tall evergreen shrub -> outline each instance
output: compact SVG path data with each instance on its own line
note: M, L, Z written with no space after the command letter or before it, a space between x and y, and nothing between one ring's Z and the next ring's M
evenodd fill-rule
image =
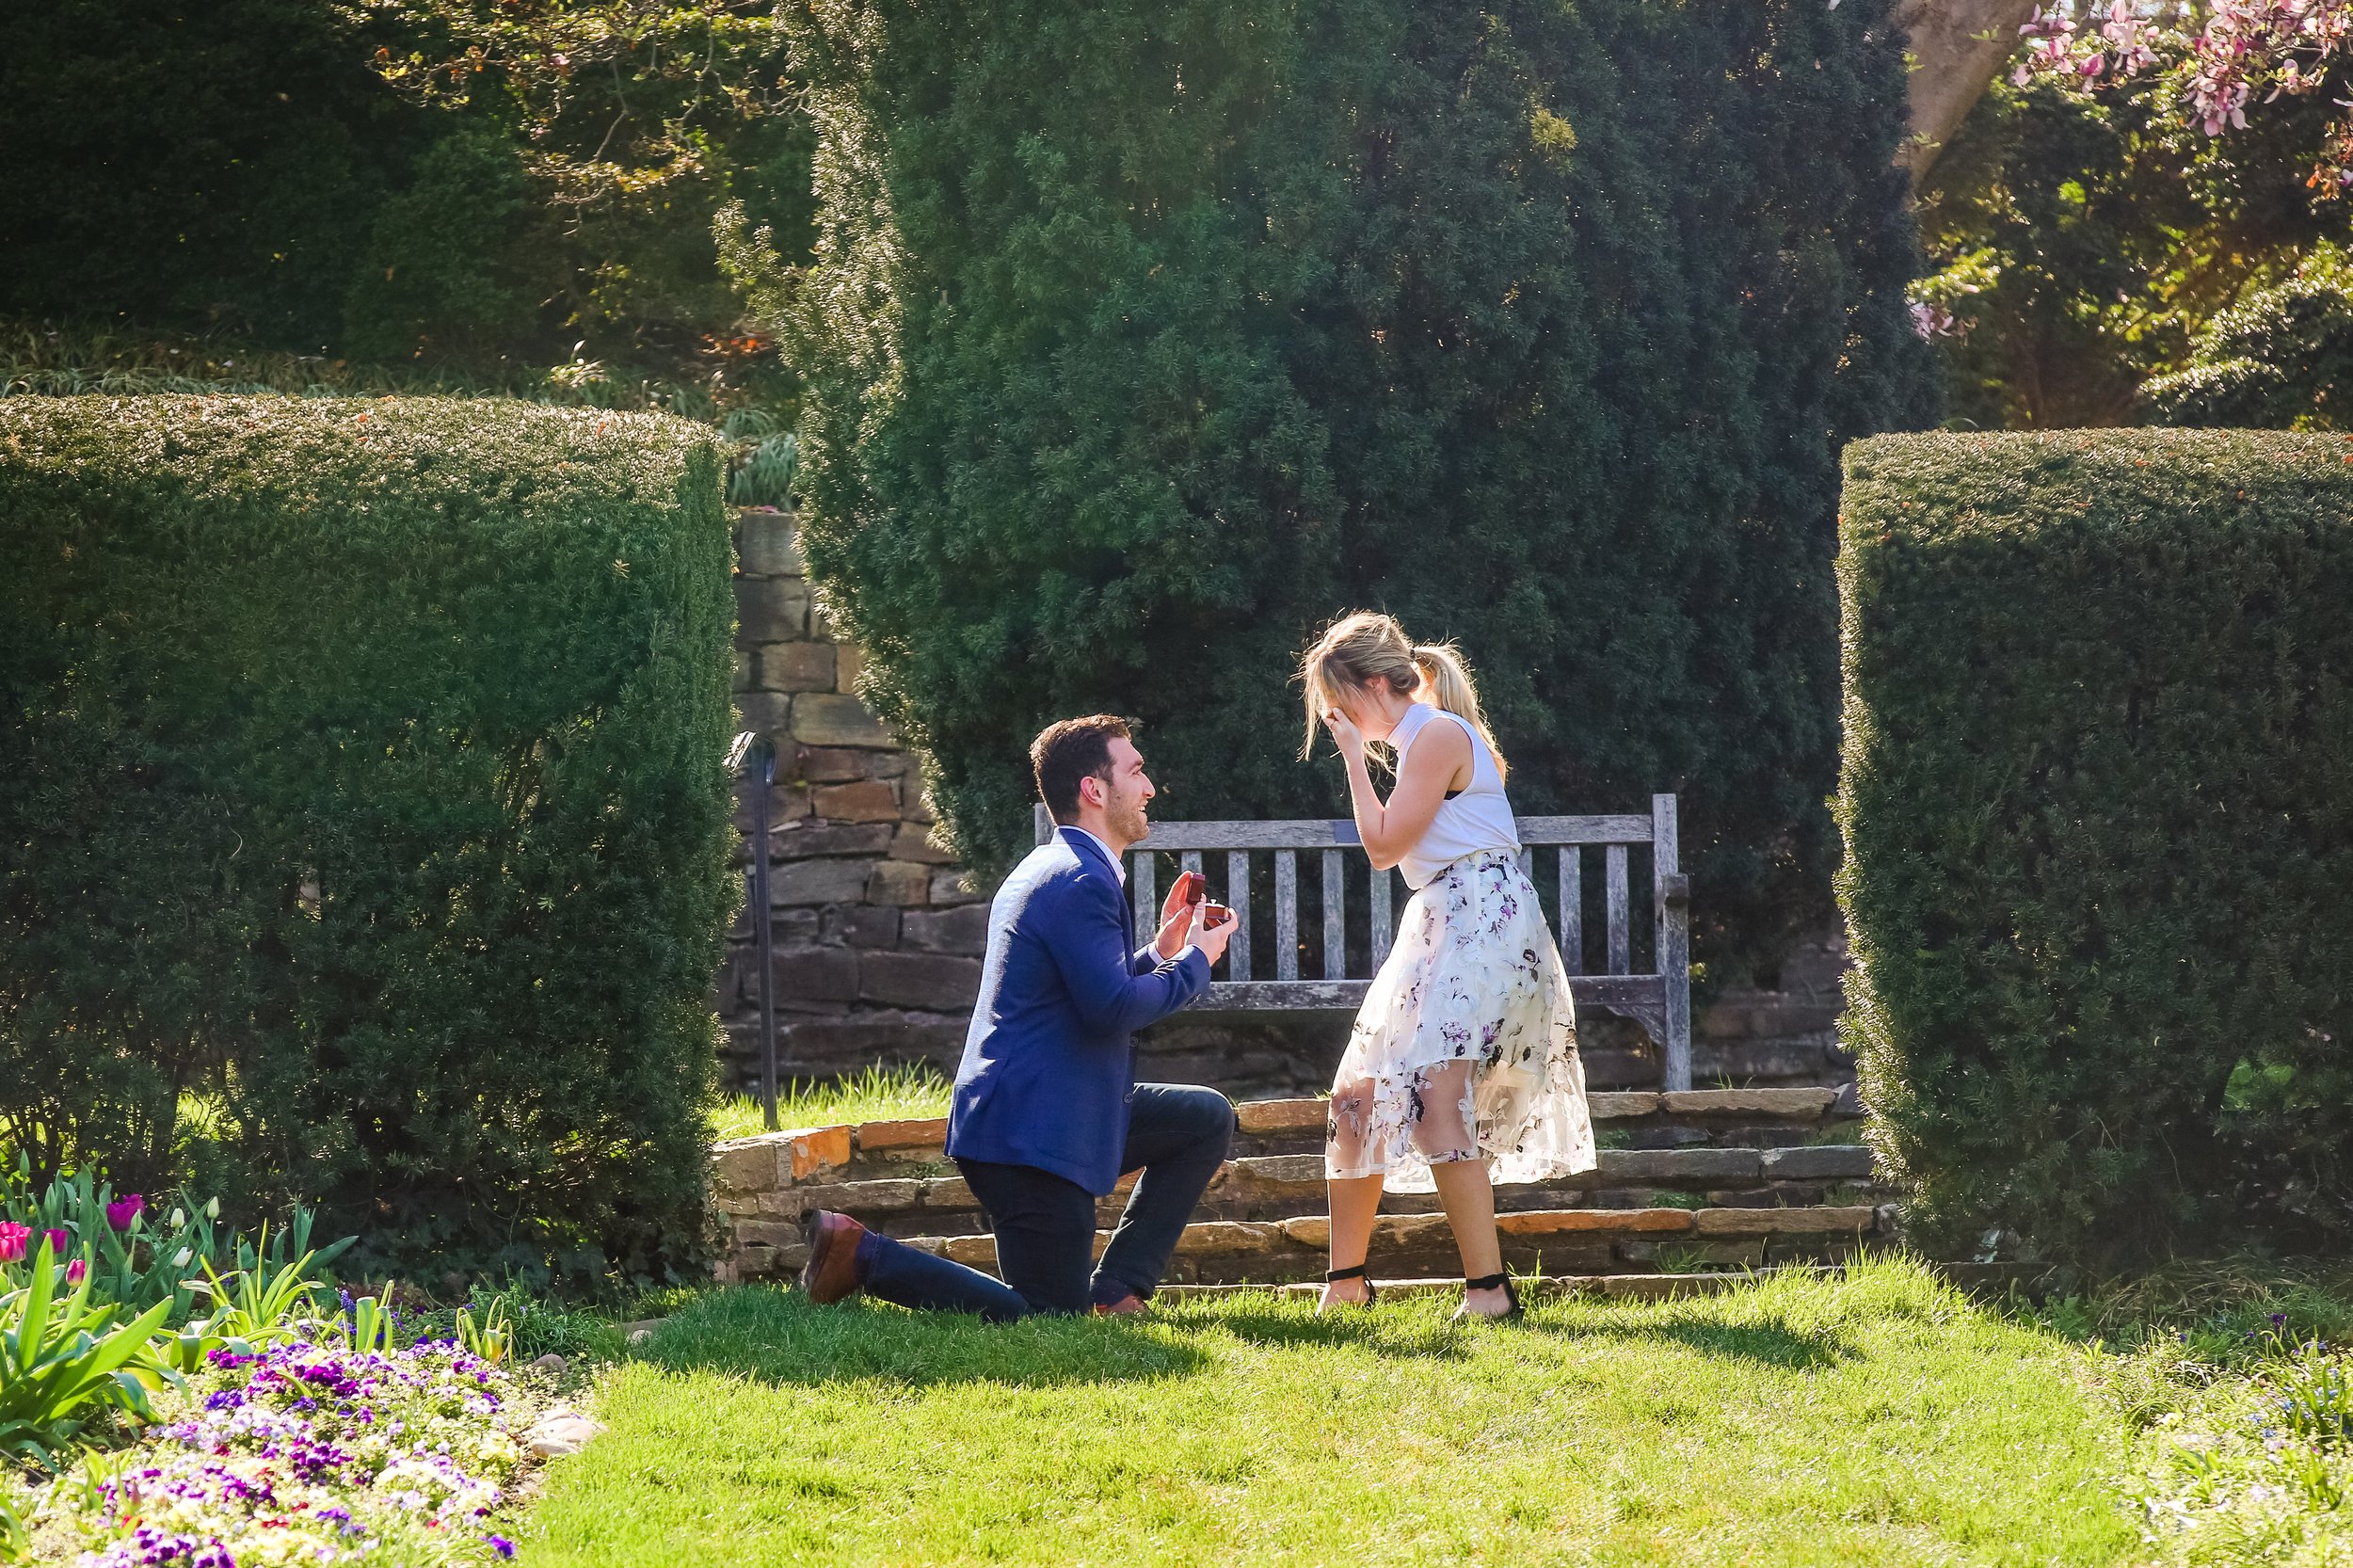
M1919 417L1925 384L1900 297L1914 254L1891 155L1903 124L1901 49L1879 0L1454 4L1230 0L918 6L903 0L828 0L787 13L819 136L820 258L793 293L807 396L804 485L809 562L870 655L870 696L933 759L936 799L968 856L998 860L1027 841L1025 739L1050 716L1105 707L1141 715L1168 815L1318 814L1341 807L1338 770L1300 767L1291 671L1302 645L1337 611L1385 605L1421 638L1459 637L1481 672L1524 809L1643 808L1652 790L1684 791L1700 913L1753 934L1826 910L1835 687L1832 520L1840 439Z
M43 1164L102 1160L131 1188L169 1179L179 1097L192 1096L233 1191L319 1201L327 1226L358 1229L385 1266L515 1266L656 1273L692 1262L702 1241L703 1122L717 1031L707 998L729 904L727 744L731 596L718 456L705 432L677 420L495 402L152 398L0 399L0 1128Z
M1849 1016L1881 1154L1913 1192L1912 1218L1939 1248L1972 1247L1990 1229L2072 1257L2217 1240L2230 1224L2287 1240L2342 1239L2353 1222L2353 449L2341 438L2233 432L2067 432L2045 436L1884 436L1849 448L1839 568L1845 616L1846 743L1839 812L1849 852L1840 885L1857 961Z

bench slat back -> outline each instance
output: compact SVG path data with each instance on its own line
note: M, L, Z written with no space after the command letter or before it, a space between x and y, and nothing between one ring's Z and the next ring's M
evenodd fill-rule
M1348 975L1348 864L1362 857L1360 838L1352 819L1162 822L1129 855L1129 887L1139 933L1154 930L1160 910L1160 855L1174 854L1180 871L1204 872L1206 852L1223 852L1223 902L1234 910L1240 926L1227 951L1225 975L1212 984L1208 1007L1288 1010L1354 1005L1367 981ZM1579 1002L1628 1013L1641 1019L1663 1048L1667 1087L1689 1087L1688 918L1682 902L1675 795L1657 794L1650 813L1532 816L1515 819L1523 846L1520 864L1533 883L1545 870L1538 852L1550 854L1557 904L1554 932ZM1252 856L1272 855L1274 975L1263 982L1254 974ZM1639 846L1650 856L1656 919L1650 970L1633 972L1632 852ZM1321 857L1321 977L1304 978L1299 855L1312 852ZM1394 872L1371 872L1363 905L1369 962L1377 968L1393 942ZM1589 974L1585 966L1585 862L1593 851L1602 873L1602 971ZM1054 824L1041 805L1035 810L1036 842L1049 840Z
M1334 846L1360 847L1361 841L1352 819L1263 821L1180 821L1157 823L1143 846L1157 851L1305 849ZM1656 832L1655 816L1635 814L1529 816L1516 818L1523 845L1589 844L1653 844ZM1037 807L1035 819L1045 825L1035 841L1043 843L1051 831L1050 819Z
M1254 979L1249 939L1253 929L1250 867L1254 853L1273 855L1275 980L1300 980L1301 920L1298 856L1306 851L1321 852L1321 910L1343 910L1349 860L1362 846L1353 820L1161 822L1129 854L1129 886L1139 932L1156 924L1160 899L1158 856L1173 852L1180 871L1204 872L1207 850L1224 851L1222 901L1234 909L1241 927L1228 950L1227 982ZM1557 897L1556 939L1571 974L1584 972L1584 851L1597 849L1603 874L1603 973L1624 976L1632 972L1631 847L1648 849L1655 876L1677 871L1673 795L1654 796L1654 813L1533 816L1516 818L1523 845L1521 864L1533 882L1543 870L1537 851L1551 854ZM1377 967L1393 941L1394 872L1372 872L1365 903L1370 960ZM1347 919L1321 919L1321 979L1346 980ZM1051 837L1053 823L1041 805L1035 811L1036 842ZM1653 952L1666 953L1665 910Z

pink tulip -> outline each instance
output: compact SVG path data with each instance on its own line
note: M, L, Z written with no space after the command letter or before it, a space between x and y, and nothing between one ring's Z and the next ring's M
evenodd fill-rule
M61 1259L68 1251L70 1237L65 1228L48 1230L44 1233L53 1256Z
M105 1206L105 1217L110 1227L118 1231L128 1231L144 1206L142 1194L132 1192Z
M88 1272L87 1261L77 1258L68 1265L65 1277L69 1285L78 1287L86 1278Z
M18 1261L24 1257L31 1232L30 1227L10 1222L0 1222L0 1263Z

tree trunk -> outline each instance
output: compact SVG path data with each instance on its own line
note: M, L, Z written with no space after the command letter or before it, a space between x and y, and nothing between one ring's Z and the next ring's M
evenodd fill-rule
M1897 163L1908 169L1917 188L1979 98L2019 50L2019 29L2035 9L2037 0L1897 0L1894 17L1907 31L1913 62L1908 88L1912 134L1898 153Z

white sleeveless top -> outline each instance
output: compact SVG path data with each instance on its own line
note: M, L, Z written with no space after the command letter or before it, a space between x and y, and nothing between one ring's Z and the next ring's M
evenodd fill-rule
M1521 847L1500 772L1491 751L1474 726L1450 712L1419 702L1412 704L1389 739L1396 751L1396 772L1401 777L1410 745L1431 720L1440 716L1461 726L1472 744L1473 774L1470 783L1455 797L1442 800L1429 827L1400 860L1399 869L1411 888L1420 889L1449 863L1482 851L1504 850L1517 853Z

